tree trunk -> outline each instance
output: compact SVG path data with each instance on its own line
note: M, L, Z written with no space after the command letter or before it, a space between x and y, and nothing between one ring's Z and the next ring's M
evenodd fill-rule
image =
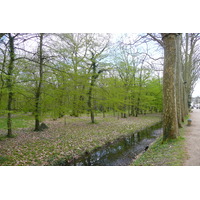
M184 115L186 116L188 113L188 104L187 106L188 102L187 104L188 100L187 92L188 88L187 90L188 80L188 67L189 69L188 65L189 67L188 62L188 57L189 41L189 37L187 32L186 35L186 45L185 58L185 62L183 66L184 66L183 72L184 86L183 90L184 94L183 93L184 97Z
M92 100L92 96L93 88L95 84L96 79L99 77L100 73L104 72L102 71L104 70L99 70L98 73L96 72L98 64L97 63L95 59L95 56L93 52L91 52L92 54L92 59L91 57L92 64L91 62L92 74L91 79L90 86L88 94L88 105L90 113L91 118L91 122L94 123L95 123L94 118L94 104L93 106L94 102Z
M181 67L181 47L180 40L181 42L180 37L181 37L179 34L176 38L176 49L177 53L176 66L176 97L177 109L177 113L178 127L181 128L182 128L181 122L182 117L181 108L181 78L182 74Z
M1 108L3 94L3 90L5 83L4 79L3 78L3 73L4 75L3 71L5 70L6 62L6 51L3 56L3 60L1 69L2 69L0 76L1 85L0 92L0 110Z
M14 60L15 55L14 52L14 36L13 38L10 32L9 35L9 39L10 55L10 61L8 67L7 85L8 93L8 101L7 108L8 112L7 119L7 135L8 137L12 137L12 117L11 113L12 109L13 91L13 76Z
M44 34L42 32L40 35L39 53L39 82L35 96L35 127L34 131L40 131L39 125L40 125L41 106L41 102L40 101L41 97L41 93L43 78L43 38Z
M92 92L94 85L95 80L93 76L92 77L91 82L88 94L88 105L90 113L91 121L93 123L95 123L94 118L94 113L92 99Z
M178 34L168 34L164 33L163 32L162 37L164 44L164 64L163 85L163 140L172 139L176 138L178 134L177 110L176 103L176 86L175 88L176 80L176 72L177 62L176 64L177 56L177 47L176 43Z
M78 97L76 93L77 93L77 89L75 85L74 89L75 95L74 93L73 100L73 105L72 112L72 116L77 117L79 116L78 105Z

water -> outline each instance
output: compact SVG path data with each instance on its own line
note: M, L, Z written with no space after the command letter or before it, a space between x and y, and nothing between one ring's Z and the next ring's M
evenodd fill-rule
M115 141L105 146L95 150L89 154L85 154L85 155L69 164L65 164L67 165L76 166L125 166L130 165L137 155L144 151L146 147L154 141L162 132L161 124L158 124L151 127L141 131L129 135Z

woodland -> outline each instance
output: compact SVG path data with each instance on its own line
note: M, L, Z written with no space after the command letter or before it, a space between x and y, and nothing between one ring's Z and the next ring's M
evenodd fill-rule
M118 137L122 132L127 133L153 124L161 120L163 121L163 140L174 139L178 137L181 124L189 112L192 93L200 73L199 60L199 45L200 35L196 33L170 33L116 34L94 33L0 33L0 133L3 138L0 145L2 159L8 165L49 165L52 161L60 157L70 158L101 145ZM20 163L18 155L28 156ZM13 155L13 148L16 156L9 160L9 153ZM36 153L30 152L33 145ZM9 151L6 147L7 143L11 146ZM28 157L35 161L30 162ZM21 145L16 148L16 143ZM94 131L96 135L91 135ZM37 149L33 144L37 144Z

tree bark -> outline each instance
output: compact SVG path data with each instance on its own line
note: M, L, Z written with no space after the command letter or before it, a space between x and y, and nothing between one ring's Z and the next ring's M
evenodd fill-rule
M176 72L177 62L176 64L177 58L177 47L176 43L178 34L170 34L164 33L163 32L162 37L164 44L164 64L163 85L163 140L172 139L176 138L178 134L177 110L176 103L176 85L175 87L176 81Z
M3 93L3 89L5 84L4 77L3 79L4 72L2 71L5 71L6 63L6 51L5 51L3 56L2 69L0 76L1 87L0 88L0 107L1 109L2 101Z
M91 61L92 61L91 65L92 73L90 85L88 93L88 105L90 113L91 118L91 122L94 123L95 123L94 116L94 104L93 106L94 102L92 100L92 95L93 89L95 85L96 80L103 71L106 71L102 69L97 72L97 69L98 65L95 57L97 56L92 52L91 51L92 56Z
M94 116L94 111L92 99L92 94L93 88L95 84L95 80L98 78L98 74L96 74L96 66L97 68L95 60L92 60L92 65L91 64L92 68L92 75L91 79L90 86L88 94L88 105L90 113L91 121L93 123L95 123ZM94 55L92 55L92 59L93 59Z
M189 36L187 32L186 35L186 44L185 59L184 68L183 72L184 84L184 95L183 93L184 97L184 115L186 116L188 113L188 99L187 92L188 88L187 90L188 86L187 88L188 82L188 57L189 41Z
M35 129L33 130L38 131L40 131L40 127L39 129L40 123L41 107L40 98L41 100L41 92L43 80L43 39L44 35L42 32L39 37L40 38L39 51L39 81L35 96Z
M88 105L90 113L91 121L93 123L95 123L94 118L94 114L92 102L92 89L94 85L91 81L91 83L90 88L88 94Z
M14 37L9 32L9 41L10 55L10 59L8 67L7 81L8 97L8 101L7 108L8 112L7 119L7 137L12 137L12 113L11 115L12 109L13 92L13 76L14 60L15 56L14 49Z
M180 42L181 36L179 35L177 35L176 40L176 49L177 53L176 60L176 97L177 109L177 113L178 127L181 128L182 128L181 121L182 123L182 119L181 102L181 78L182 74L180 73L182 73L181 68L181 46Z

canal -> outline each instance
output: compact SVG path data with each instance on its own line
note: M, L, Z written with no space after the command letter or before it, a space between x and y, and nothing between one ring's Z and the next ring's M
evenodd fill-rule
M145 151L151 143L155 141L157 137L159 137L162 133L162 124L160 123L153 126L137 132L128 135L124 137L118 139L111 143L109 143L104 146L97 149L96 149L90 153L86 153L81 157L77 159L75 159L69 163L66 163L66 165L75 166L126 166L130 165L138 154Z

